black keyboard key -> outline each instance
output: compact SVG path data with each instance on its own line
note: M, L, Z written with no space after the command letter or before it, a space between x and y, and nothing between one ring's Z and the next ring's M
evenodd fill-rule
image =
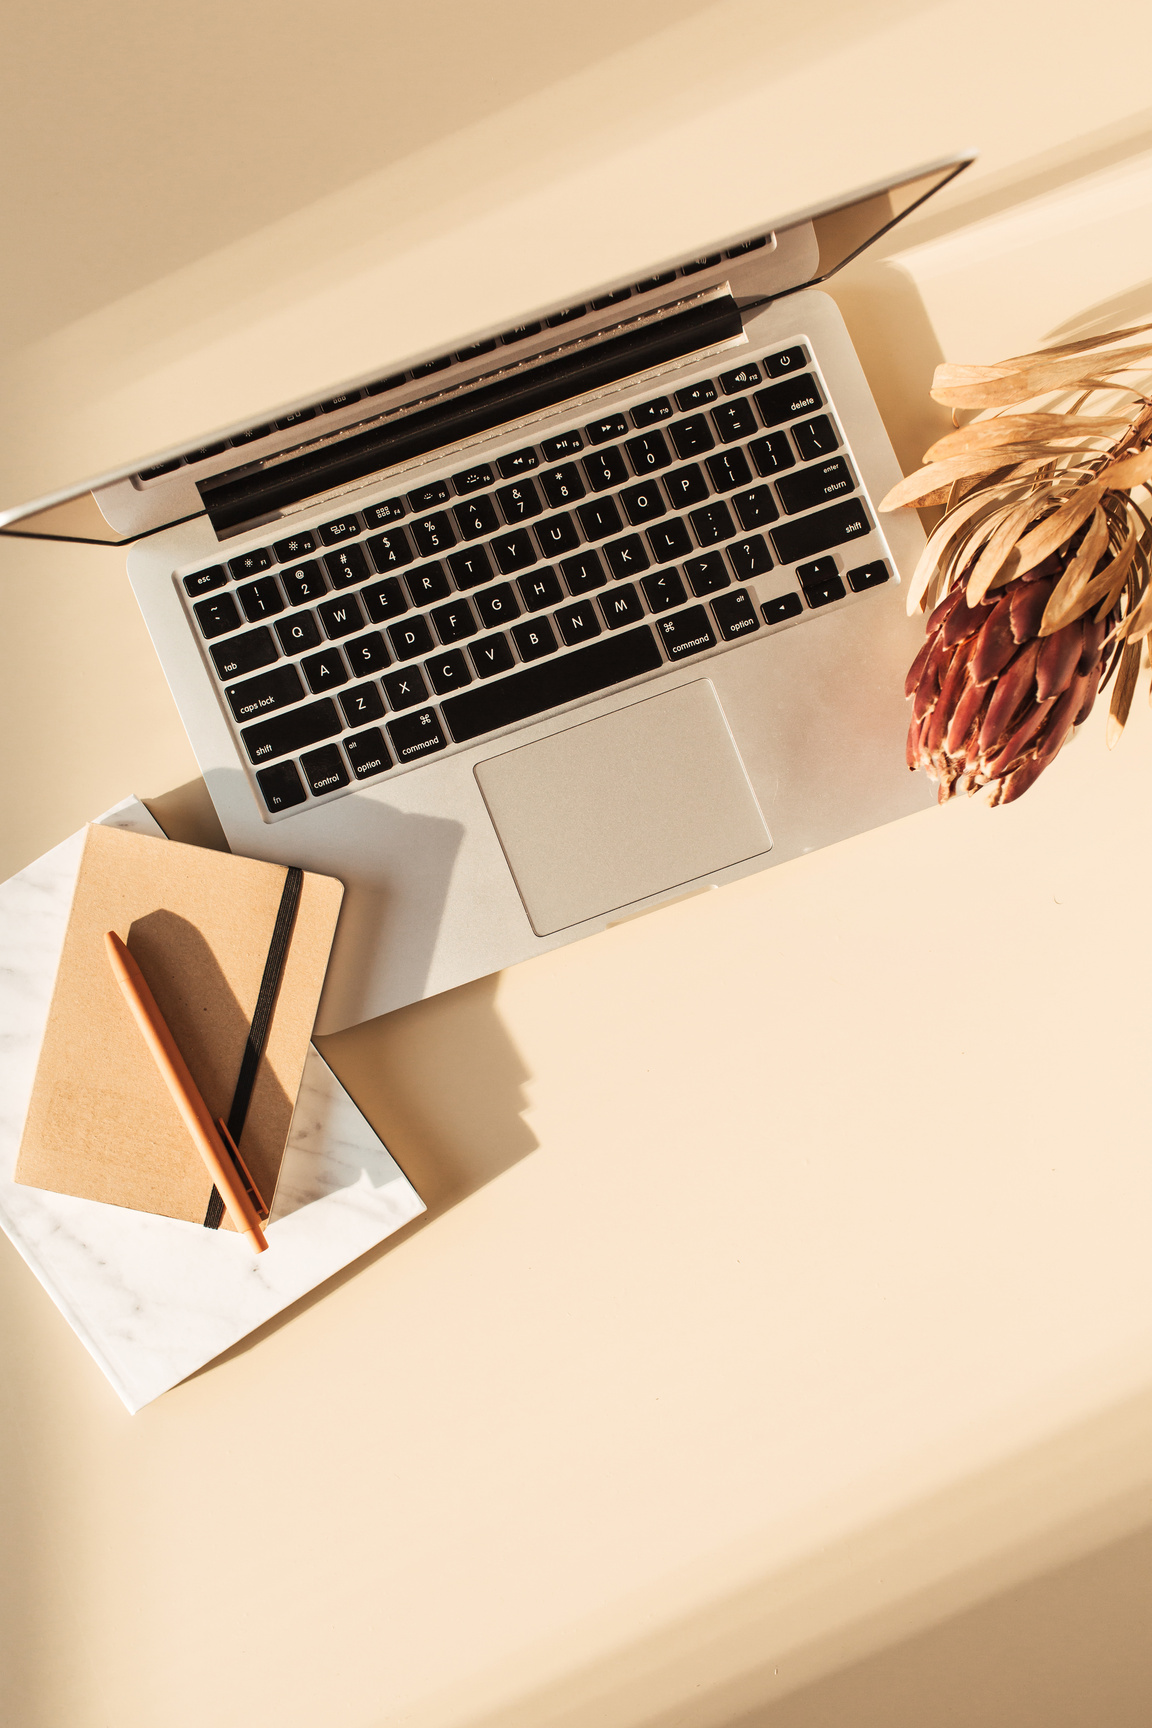
M607 584L607 579L599 554L590 549L578 555L564 560L560 566L569 594L575 597ZM557 591L556 599L561 598Z
M801 615L803 611L803 604L799 595L794 592L788 592L764 603L760 609L766 625L774 625Z
M259 771L256 777L269 812L273 814L306 802L307 796L295 764L289 761Z
M591 443L596 445L624 436L628 430L628 424L623 414L617 413L604 416L586 426L585 430Z
M625 447L634 472L641 477L668 466L672 459L666 440L661 432L653 431L628 440Z
M778 519L779 513L768 485L760 485L747 492L735 494L731 501L742 526L746 530L766 525Z
M599 599L600 608L609 629L614 630L640 622L644 616L644 608L636 588L630 584L623 584L613 588Z
M475 606L485 628L494 629L505 625L519 617L521 609L511 584L504 583L478 593L473 597Z
M489 545L501 574L510 574L535 562L538 558L528 529L521 528L497 537Z
M366 580L370 573L363 547L356 545L347 545L327 554L323 560L325 570L334 588L347 587Z
M369 539L367 543L376 570L382 574L388 574L392 569L404 566L413 561L414 553L404 528L395 528Z
M260 440L269 435L274 429L274 423L262 423L231 435L231 442L234 447L239 447Z
M336 744L331 744L302 755L300 761L313 796L320 796L348 785L349 775Z
M479 677L487 678L510 669L516 663L511 646L506 637L499 634L483 638L470 646L469 653Z
M521 659L527 662L541 658L556 651L557 642L547 619L538 619L513 626L512 635Z
M631 295L631 288L623 288L613 292L591 299L589 305L592 310L605 309L628 299Z
M626 489L620 495L629 523L637 525L659 518L668 512L658 482L654 479Z
M776 431L751 442L748 449L759 475L766 476L794 467L795 461L785 433Z
M531 575L523 575L516 580L516 588L520 589L520 595L526 612L540 612L545 607L554 607L557 600L564 600L559 578L553 570L534 570ZM572 557L566 561L572 563Z
M449 693L472 682L472 675L462 651L457 648L425 661L425 672L435 692L441 695Z
M406 513L403 501L399 498L392 498L367 507L364 511L365 521L369 527L381 527L399 521Z
M427 619L420 615L402 623L389 626L387 632L396 659L403 661L427 654L435 645Z
M280 572L280 580L291 605L302 605L317 599L328 591L328 583L318 563L310 562Z
M239 556L229 561L228 568L233 578L240 580L257 574L270 568L274 560L269 550L257 549Z
M334 736L344 729L335 704L329 697L266 719L242 730L241 736L250 759L255 765L304 749Z
M539 321L527 323L523 326L515 327L503 333L499 339L503 344L511 344L528 339L530 337L540 333L542 325Z
M456 352L455 358L459 361L467 361L495 350L497 346L497 339L493 338L473 344Z
M822 405L820 393L811 374L805 374L799 377L786 379L757 393L754 399L764 425L772 427L810 413Z
M675 660L686 658L716 645L716 638L704 607L696 606L660 619L656 623L660 641L670 659Z
M336 640L363 629L366 620L355 596L349 595L323 602L317 609L329 640Z
M724 640L731 641L760 629L760 623L753 600L746 589L741 588L720 596L711 603L711 609L716 623Z
M816 608L844 598L846 591L832 558L826 557L799 566L797 572L808 606Z
M566 458L579 452L583 447L583 438L578 431L574 430L542 441L541 449L546 460L550 462L559 462Z
M737 532L730 513L725 502L717 501L689 512L689 519L699 545L708 546L732 537Z
M747 437L757 429L757 421L750 402L746 399L738 399L719 406L711 411L711 418L720 442L729 442Z
M803 346L797 345L786 350L764 357L763 368L768 378L777 379L792 373L801 373L807 364L807 355Z
M247 584L237 590L237 595L248 623L256 623L269 616L273 616L283 611L285 603L276 579L269 576Z
M398 579L389 578L363 590L361 596L369 617L373 623L381 623L407 612L409 603Z
M451 355L441 356L412 368L410 376L414 379L421 379L448 368L451 363Z
M547 317L544 321L548 327L553 327L573 321L584 315L587 309L583 303L572 307L566 308L557 313Z
M559 580L552 568L545 568L518 579L517 584L526 610L530 612L538 611L559 602L564 597ZM606 580L601 570L601 581ZM574 563L575 559L567 562Z
M395 374L390 375L365 387L365 395L373 396L399 388L405 382L407 374L402 371Z
M487 552L484 547L472 547L450 554L447 561L458 589L467 589L490 580L494 574Z
M685 276L699 272L714 266L721 261L722 254L718 253L697 258L681 267L681 274Z
M473 539L496 531L501 525L491 498L481 495L456 505L453 512L461 537L465 540Z
M696 463L665 474L663 482L674 509L681 509L702 501L709 496L709 488L701 468Z
M793 425L790 430L802 460L807 462L822 459L839 447L840 439L829 416L821 415L810 420Z
M434 557L456 544L456 537L447 514L442 512L422 518L411 525L411 533L421 554L426 557Z
M343 748L355 778L361 781L371 778L389 769L392 765L392 760L379 727L370 727L343 740Z
M679 457L684 459L705 454L714 448L715 441L704 415L698 415L687 420L675 423L667 430Z
M680 605L688 598L680 575L674 569L666 569L644 577L641 583L650 610L654 613L660 613Z
M499 489L496 494L506 523L513 526L539 515L543 507L534 482L530 479L526 479Z
M343 650L352 668L353 676L379 672L390 664L390 657L382 636L379 632L373 631L343 644Z
M458 495L463 496L493 484L495 479L491 466L487 463L479 463L452 476L453 485Z
M424 708L388 723L387 729L398 761L401 765L439 751L447 747L449 741L441 726L439 717L434 708Z
M534 470L538 465L538 457L533 447L526 447L498 459L496 466L501 478L511 479Z
M213 591L225 585L230 580L224 566L217 566L188 575L183 578L183 584L188 595L194 598Z
M228 440L223 440L188 452L185 459L188 464L192 464L207 460L224 452L228 447Z
M405 574L404 583L414 606L419 607L445 598L452 590L452 584L440 563L423 564Z
M320 410L325 413L335 412L360 400L363 395L363 391L358 389L340 393L320 403Z
M546 664L528 667L494 684L482 685L444 701L444 715L453 737L460 743L542 713L551 708L574 701L657 669L662 663L650 628L646 624L637 629L607 637Z
M788 514L798 513L852 492L855 487L854 479L843 457L835 457L784 477L776 484L780 500Z
M772 568L772 559L762 535L753 535L744 539L730 543L725 550L738 580L745 581Z
M862 502L857 497L770 530L770 536L778 559L781 563L790 564L866 534L871 530L871 524Z
M600 491L622 483L629 478L627 466L619 449L612 447L591 454L583 459L582 466L592 490Z
M535 525L534 532L544 558L554 558L571 551L580 544L581 536L574 520L570 515L565 514L546 518Z
M305 658L300 664L313 694L321 694L348 682L349 675L339 648L331 647Z
M575 463L569 463L541 474L540 483L549 505L554 509L562 509L577 502L587 494Z
M577 507L577 513L585 538L591 541L601 540L619 532L623 525L619 511L614 500L610 498L598 498Z
M633 425L637 429L647 427L670 418L673 412L670 400L664 395L632 408L630 412Z
M671 282L675 279L676 272L674 270L654 275L637 283L636 287L638 292L647 292L663 286Z
M300 700L306 693L295 666L289 664L275 667L243 682L225 687L225 695L234 716L238 721L252 720L264 713L286 707Z
M559 608L552 617L566 647L577 646L601 634L601 627L591 600L586 599Z
M242 676L278 659L277 647L268 628L262 627L232 638L209 649L220 679Z
M426 701L429 693L422 674L418 667L407 667L382 676L381 683L392 710L400 711Z
M718 492L724 492L749 483L753 476L743 452L736 448L720 452L708 458L706 464L714 489Z
M690 553L692 549L692 542L685 522L677 517L659 524L645 530L654 561L659 563L680 558Z
M700 597L728 587L731 579L721 553L713 552L686 560L683 567L694 595Z
M363 531L360 519L357 515L349 513L319 526L318 531L322 544L328 548L355 537Z
M409 509L416 513L420 513L432 510L439 504L447 502L450 496L450 489L447 482L440 480L417 488L406 495L407 502Z
M642 540L638 533L607 544L602 549L612 575L617 579L635 576L649 567L650 562Z
M847 576L849 585L854 592L859 592L882 584L890 580L890 572L887 566L881 559L868 564L848 571Z
M291 429L301 423L311 420L316 415L316 409L312 407L304 407L280 416L274 424L276 429L282 430Z
M450 604L434 609L430 615L441 643L446 645L475 635L478 628L475 617L467 600L460 597Z
M182 465L183 458L178 457L169 461L141 470L138 477L143 481L149 481L163 476L174 471Z
M320 629L312 613L306 611L289 615L277 621L275 629L285 655L293 655L316 647L321 641Z
M675 393L676 406L680 412L686 413L694 408L699 407L716 400L717 394L716 385L710 380L702 380L682 388Z
M719 374L719 382L725 394L732 395L752 388L762 382L761 372L755 362L749 361L736 368Z
M341 693L338 699L348 726L364 725L381 717L384 712L384 703L378 687L374 682L365 682Z

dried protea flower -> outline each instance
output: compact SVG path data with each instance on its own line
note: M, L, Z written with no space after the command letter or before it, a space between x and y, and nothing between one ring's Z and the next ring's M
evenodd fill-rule
M1152 629L1152 526L1131 492L1152 482L1152 400L1117 377L1152 363L1152 343L1108 351L1111 344L1152 329L1145 325L984 367L940 366L931 394L954 408L999 409L1059 393L1076 397L1066 408L978 418L941 439L925 453L925 467L889 492L881 507L945 504L910 586L908 610L932 606L925 644L909 672L905 692L914 698L908 745L909 767L923 767L938 781L940 801L987 787L991 803L1009 802L1029 787L1092 708L1098 688L1115 674L1108 743L1119 737L1131 705L1143 639ZM1081 413L1089 398L1103 395L1111 412Z

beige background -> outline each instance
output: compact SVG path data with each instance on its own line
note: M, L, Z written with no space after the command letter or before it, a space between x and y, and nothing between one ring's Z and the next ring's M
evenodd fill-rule
M3 1685L15 1728L316 1728L722 1728L824 1728L830 1724L1145 1725L1152 1710L1152 1190L1147 1095L1152 720L1142 694L1121 747L1105 752L1099 714L1020 806L931 812L328 1040L326 1051L430 1204L427 1220L154 1406L130 1419L15 1253L3 1246ZM938 426L925 389L937 358L988 360L1097 318L1152 313L1152 127L1140 7L1049 4L602 4L144 8L124 1L96 12L51 4L11 20L4 90L6 237L0 502L13 503L227 418L331 384L371 347L400 355L708 236L960 145L984 151L971 174L835 288L905 464ZM2 540L4 874L135 789L179 836L213 841L212 815L115 552Z

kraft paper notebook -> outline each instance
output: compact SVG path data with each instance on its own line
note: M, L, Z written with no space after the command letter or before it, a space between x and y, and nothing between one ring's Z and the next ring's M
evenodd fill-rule
M114 929L136 959L214 1120L228 1117L237 1097L251 1090L238 1147L266 1204L274 1198L343 892L339 881L274 865L95 825L88 828L15 1176L22 1184L223 1229L233 1228L214 1195L213 1184L135 1023L106 958L103 932ZM271 1018L259 1063L244 1059L262 987ZM276 963L287 946L276 984Z

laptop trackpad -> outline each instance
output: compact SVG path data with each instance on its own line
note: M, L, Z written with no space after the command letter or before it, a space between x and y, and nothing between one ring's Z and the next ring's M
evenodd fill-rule
M474 771L535 934L544 936L683 884L770 850L771 840L711 681L700 680L482 762Z

